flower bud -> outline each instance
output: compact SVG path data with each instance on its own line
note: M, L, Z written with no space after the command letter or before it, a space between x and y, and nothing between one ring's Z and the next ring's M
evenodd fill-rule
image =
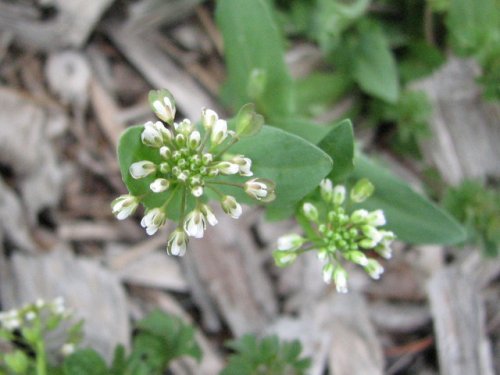
M371 277L374 279L379 279L381 274L384 272L384 268L381 266L379 262L373 259L369 259L367 264L364 267L365 270L369 275Z
M168 124L172 124L174 119L176 110L174 101L170 93L166 90L158 90L154 91L150 91L149 96L149 101L156 115L162 120L168 123Z
M355 210L351 215L350 219L352 223L357 224L365 222L368 216L368 211L364 209L357 209L359 210Z
M221 202L221 206L224 212L230 216L235 219L237 219L241 216L242 212L242 210L241 206L236 200L233 196L232 196L227 195L222 198Z
M199 197L203 195L204 189L201 185L197 185L197 186L192 187L191 192L192 195L196 197Z
M372 195L374 191L374 186L368 179L364 178L360 180L359 180L351 190L350 195L350 197L353 202L360 203L364 201Z
M376 227L385 225L386 221L385 216L383 211L381 209L370 212L367 217L367 223Z
M167 218L165 213L162 209L158 208L152 208L154 209L148 210L146 214L141 221L141 226L146 229L147 235L152 235L157 232L159 228L165 224Z
M228 175L232 175L238 173L239 169L239 165L232 163L228 161L222 161L214 165L214 168L218 169L222 174Z
M340 293L346 293L348 292L347 281L347 272L342 267L338 266L335 270L333 276L337 292Z
M200 207L201 212L202 212L205 217L207 221L211 226L215 226L218 222L215 216L207 204L201 204Z
M159 122L159 126L155 124L151 121L149 121L144 124L144 129L141 134L142 143L146 145L146 146L158 148L163 145L163 139L161 129L164 125Z
M271 180L259 178L255 178L245 182L244 187L244 191L251 197L260 201L266 202L270 202L275 199L275 184Z
M198 131L194 131L190 134L189 138L188 145L191 149L195 149L200 145L201 141L201 136L199 132Z
M156 165L150 161L145 160L143 161L135 162L130 166L129 171L131 175L134 179L139 179L147 176L155 172L156 170Z
M279 267L285 267L293 263L297 257L297 254L289 251L275 250L272 254L274 260L276 265Z
M194 128L194 126L189 119L185 119L178 123L174 123L174 127L177 133L183 134L186 138L187 137L193 132Z
M220 144L226 139L227 135L227 122L224 120L220 119L215 122L215 123L212 129L211 136L211 144L215 146Z
M342 205L345 199L346 191L345 187L342 185L338 185L333 188L332 197L332 201L334 205L338 206Z
M322 273L324 282L328 284L330 284L332 280L335 269L335 267L332 263L328 263L323 266L323 268Z
M169 147L167 146L162 146L159 151L161 157L162 156L165 160L169 160L171 158L172 154L172 153Z
M306 202L305 204L304 202L302 209L305 216L308 220L315 222L317 222L319 215L317 208L312 204L308 202Z
M294 251L298 249L304 244L305 240L306 239L301 236L297 234L293 233L283 236L279 237L277 241L277 246L278 250L287 251Z
M208 131L210 131L217 121L218 120L218 116L216 112L210 109L204 108L202 110L202 119L201 117L203 127Z
M165 191L169 188L170 184L169 180L162 178L156 178L150 185L150 189L155 193L160 193Z
M140 200L136 197L131 195L122 195L114 200L111 204L112 209L112 213L115 215L118 220L123 220L133 214L138 206Z
M344 254L344 258L347 260L359 265L363 266L367 265L368 261L368 259L364 253L360 251L349 251L345 253Z
M206 222L205 217L199 209L195 209L188 214L184 222L184 229L187 234L192 237L198 238L202 238L204 234L206 227Z
M183 229L179 227L171 234L168 240L167 245L167 253L170 255L179 256L183 256L185 253L187 248L188 238L186 234Z
M323 179L320 183L320 190L322 198L325 202L331 202L331 201L333 197L333 185L331 180L329 179Z
M251 167L252 163L251 159L247 158L242 155L237 155L231 159L231 162L239 166L239 174L242 176L252 176L253 174L251 171Z

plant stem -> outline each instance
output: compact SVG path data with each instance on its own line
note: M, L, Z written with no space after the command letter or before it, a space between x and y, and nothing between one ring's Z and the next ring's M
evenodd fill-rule
M45 349L45 345L43 337L39 337L38 341L37 341L35 350L36 354L36 375L47 375L46 356Z
M240 188L243 188L244 186L243 184L239 183L235 183L224 181L214 181L210 180L205 182L208 184L214 184L223 185L232 186Z

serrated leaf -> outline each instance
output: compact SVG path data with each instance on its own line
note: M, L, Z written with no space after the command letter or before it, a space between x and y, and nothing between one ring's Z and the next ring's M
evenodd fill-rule
M95 351L92 349L84 349L76 352L65 358L63 365L64 375L86 375L90 374L97 375L108 375L108 370L106 364L102 357Z
M362 155L357 155L355 162L355 169L353 174L356 179L365 177L372 182L375 187L375 193L363 205L370 209L382 209L386 216L388 229L394 231L399 239L406 242L416 244L455 244L463 241L466 235L463 227L448 214L436 205L411 189L406 183L384 168Z
M260 96L255 100L258 110L266 116L283 115L291 112L293 101L293 92L292 81L284 61L284 54L283 41L274 19L273 11L267 0L219 0L217 3L216 18L224 40L225 54L228 76L223 91L223 97L228 104L234 108L238 108L253 99L250 94L255 95L255 92L248 92L253 74L257 70L265 79L265 87L259 87Z
M399 96L399 81L395 58L390 48L386 37L381 28L370 24L361 24L358 29L359 33L358 39L354 40L354 46L352 49L352 73L355 80L365 92L383 100L393 103L397 101Z
M332 158L333 162L333 167L328 177L335 182L341 181L343 179L353 170L354 166L353 160L354 158L354 137L352 124L349 119L345 119L334 126L326 136L319 142L318 146Z

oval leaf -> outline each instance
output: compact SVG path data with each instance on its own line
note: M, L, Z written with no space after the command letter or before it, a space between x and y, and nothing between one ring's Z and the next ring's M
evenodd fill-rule
M252 170L255 176L271 179L276 185L276 200L269 206L293 206L308 193L318 186L320 181L329 173L332 167L332 161L329 156L316 146L300 137L286 132L280 129L268 126L264 126L261 132L254 137L242 139L230 151L244 154L252 159Z
M406 242L416 244L455 244L465 240L466 234L462 226L449 215L433 203L414 191L403 181L396 177L386 169L369 160L366 156L356 155L354 176L359 179L365 177L375 185L375 194L362 204L370 209L383 209L387 219L387 227L395 232L399 239Z

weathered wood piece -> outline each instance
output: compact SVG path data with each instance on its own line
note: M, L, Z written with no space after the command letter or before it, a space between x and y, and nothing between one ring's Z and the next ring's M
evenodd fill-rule
M219 221L218 225L207 230L203 241L191 241L189 250L185 257L189 259L198 279L196 284L192 284L192 288L200 288L211 297L224 317L234 335L238 336L248 332L258 332L277 315L277 305L273 293L269 277L264 271L255 246L246 227L244 216L237 221L224 214L220 210L216 210L216 215Z
M28 252L32 252L36 249L30 233L28 230L28 222L21 202L14 192L6 185L0 176L0 238L7 238L18 248Z
M457 268L449 267L437 272L431 279L428 285L428 292L434 323L441 373L448 375L494 375L492 361L490 344L486 335L484 306L480 296L480 291L471 277L463 273Z
M417 90L423 90L430 98L434 111L429 123L432 136L421 141L422 153L426 161L436 166L447 183L456 184L466 178L484 178L488 175L500 175L500 147L500 105L487 102L481 97L481 91L475 80L479 73L479 68L473 60L463 60L456 58L450 58L448 62L431 76L416 83L412 87Z
M115 26L108 28L108 33L114 42L127 58L141 73L149 82L155 88L166 88L172 92L175 98L177 105L185 116L195 121L200 117L200 112L203 107L207 107L213 109L218 112L221 112L219 105L200 86L187 72L180 68L152 42L156 31L152 30L141 34L136 32L134 28L128 27L126 25L121 27Z
M122 281L130 284L148 287L166 289L181 292L187 292L188 286L177 259L167 255L165 249L165 240L161 235L151 240L146 241L132 248L117 244L111 244L108 248L108 264L114 272ZM134 254L134 258L129 256Z
M333 293L319 304L315 312L316 320L320 322L320 329L330 332L329 367L331 375L375 375L384 373L384 360L381 346L369 317L367 305L363 297L354 292L347 294L341 294Z
M0 150L0 162L12 169L16 177L16 182L25 205L25 213L29 223L33 224L36 220L38 212L43 208L55 206L61 197L63 185L67 174L65 167L59 163L52 141L63 132L67 125L67 118L57 107L38 101L24 93L0 87Z
M75 317L85 320L84 330L85 334L84 344L93 347L107 358L111 359L115 345L121 343L129 346L129 329L128 313L125 292L117 277L94 261L84 259L73 256L70 250L61 246L58 250L54 250L49 254L41 256L27 256L15 253L8 264L8 275L2 277L2 283L0 287L3 305L6 309L18 307L25 303L34 301L38 298L52 299L60 296L64 297L67 306L74 310Z
M113 0L95 0L91 1L81 0L55 0L51 2L56 7L56 13L54 17L46 21L39 19L39 10L20 4L0 1L0 30L12 32L19 41L37 49L50 50L66 47L80 47L84 44L105 10L112 4Z
M431 315L428 307L416 304L402 303L395 304L385 301L378 301L371 304L369 310L370 316L374 324L379 330L383 330L387 332L398 333L410 333L416 331L429 323L431 319Z

